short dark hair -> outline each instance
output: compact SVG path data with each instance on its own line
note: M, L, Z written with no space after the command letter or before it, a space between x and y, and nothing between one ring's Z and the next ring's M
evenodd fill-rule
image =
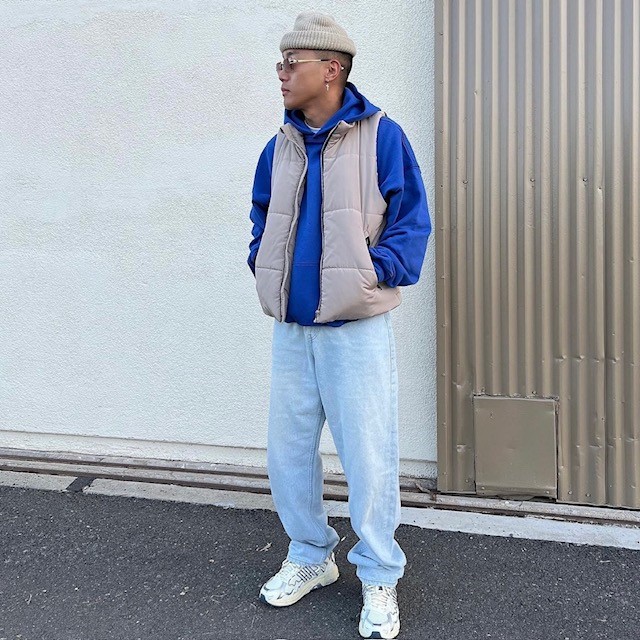
M347 53L329 50L317 50L318 57L327 58L338 59L344 68L341 72L339 78L343 89L346 85L352 66L353 56Z

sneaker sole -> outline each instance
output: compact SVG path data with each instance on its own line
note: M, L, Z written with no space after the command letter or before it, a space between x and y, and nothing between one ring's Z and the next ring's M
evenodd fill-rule
M263 602L271 606L280 607L288 606L297 602L306 595L312 591L332 584L338 580L339 576L339 569L335 564L323 574L317 578L312 580L307 583L296 592L287 597L273 602L269 601L263 592L260 592L259 599Z
M379 631L373 631L369 632L369 635L365 635L367 632L359 626L359 632L362 637L372 640L375 639L381 640L388 639L392 639L396 637L399 633L400 629L400 623L399 620L393 628L390 635L382 636Z

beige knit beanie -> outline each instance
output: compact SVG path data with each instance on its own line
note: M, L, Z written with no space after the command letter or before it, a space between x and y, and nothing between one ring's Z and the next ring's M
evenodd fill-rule
M312 10L301 12L297 17L292 31L285 34L282 39L280 45L281 52L291 49L329 50L347 53L355 57L356 49L354 42L349 37L344 29L338 25L332 16L320 13Z

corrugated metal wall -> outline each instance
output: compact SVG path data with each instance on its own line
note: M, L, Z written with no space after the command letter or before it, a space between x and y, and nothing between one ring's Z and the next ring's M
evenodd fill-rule
M438 438L439 490L474 493L473 395L557 398L558 501L640 508L640 0L441 0L437 2L437 163L438 381Z

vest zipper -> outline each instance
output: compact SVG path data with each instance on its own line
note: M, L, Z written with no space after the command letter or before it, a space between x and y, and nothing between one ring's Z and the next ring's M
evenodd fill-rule
M322 146L320 155L321 171L321 250L319 276L319 303L314 316L314 322L317 322L322 304L322 277L323 265L324 243L324 151L333 133L343 121L339 121L330 131Z

